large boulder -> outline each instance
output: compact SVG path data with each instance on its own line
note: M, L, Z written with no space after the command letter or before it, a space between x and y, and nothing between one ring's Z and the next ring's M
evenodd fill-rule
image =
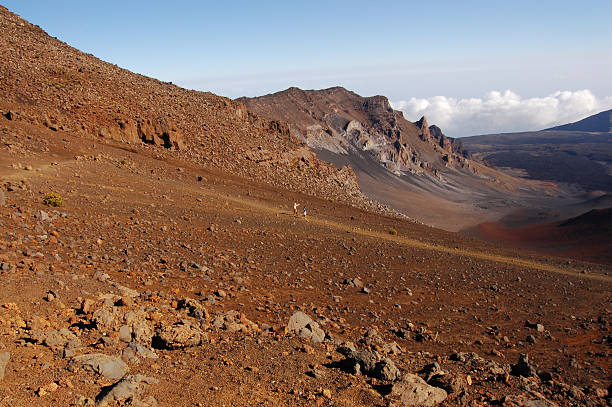
M88 370L112 380L117 380L123 377L129 369L126 363L121 360L120 358L99 353L95 353L91 354L87 354L74 357L70 366L71 368L80 367L86 370Z
M153 347L159 349L168 349L172 350L201 345L203 340L207 338L206 333L202 331L199 327L192 325L189 321L185 320L180 323L162 326L155 337L153 337Z
M354 374L364 374L368 376L383 380L393 381L399 379L401 375L399 370L390 358L383 358L377 351L363 350L358 351L345 347L341 347L338 351L344 355L346 359L342 362L344 369Z
M157 406L156 400L151 397L144 398L143 394L148 384L156 384L160 381L154 378L147 377L143 375L130 375L123 378L111 387L103 390L97 397L96 405L99 407L116 406L129 406L152 407Z
M442 389L428 385L423 379L416 375L412 374L405 374L400 381L394 383L391 390L390 397L397 400L396 406L401 407L428 407L437 405L446 399L447 395L446 391Z
M316 343L322 342L325 338L325 332L320 328L319 324L306 314L300 311L296 311L290 318L287 327L287 332L294 333L303 338L308 339Z
M73 349L80 348L82 345L80 340L74 333L67 329L62 329L60 330L51 330L47 331L43 330L34 330L30 333L30 337L35 341L44 345L50 348L66 348Z

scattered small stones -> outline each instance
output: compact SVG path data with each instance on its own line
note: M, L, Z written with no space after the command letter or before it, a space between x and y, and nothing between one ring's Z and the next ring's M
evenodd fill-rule
M509 395L511 396L505 396L502 400L505 406L506 403L512 403L517 406L522 407L558 407L558 405L548 400L543 398L537 399L531 399L524 396L515 396Z
M208 313L206 309L202 306L200 302L194 299L189 298L185 298L178 302L178 309L187 309L189 316L200 319L208 319Z
M41 221L46 222L51 220L51 218L48 213L42 210L40 210L36 213L35 218Z
M216 316L212 320L210 324L216 328L225 330L231 332L236 332L241 331L245 332L252 331L260 331L259 327L253 322L247 319L243 314L235 310L231 310Z

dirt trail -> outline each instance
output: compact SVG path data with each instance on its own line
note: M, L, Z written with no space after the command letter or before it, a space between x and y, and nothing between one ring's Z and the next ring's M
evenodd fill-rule
M394 236L387 233L364 229L351 226L338 222L313 216L309 216L305 221L309 224L324 227L335 230L349 232L373 238L385 240L396 243L415 248L423 249L446 254L466 256L476 259L492 261L505 264L516 265L536 270L549 272L576 277L607 282L612 282L612 277L598 274L586 274L576 270L562 268L552 265L539 262L477 251L452 248L445 246L432 244L401 236ZM216 193L217 197L231 201L235 203L245 205L253 209L272 214L284 213L284 209L253 200ZM203 190L197 190L202 194Z
M322 227L334 230L353 233L380 240L384 240L415 248L441 253L462 256L505 264L515 265L535 270L599 281L612 282L612 277L599 274L587 274L569 267L563 268L540 262L478 251L467 250L429 243L414 239L356 227L315 216L310 216L306 219L299 218L310 225ZM220 200L230 201L235 204L275 216L281 214L293 215L284 208L247 198L229 195L212 189L185 185L180 186L173 186L197 195L203 195ZM34 176L41 176L53 167L49 165L37 165L30 171L13 170L3 174L3 178L13 179L17 177L27 178ZM81 183L108 189L124 189L119 187L113 187L79 181ZM69 162L64 160L60 165ZM58 181L57 177L51 176Z

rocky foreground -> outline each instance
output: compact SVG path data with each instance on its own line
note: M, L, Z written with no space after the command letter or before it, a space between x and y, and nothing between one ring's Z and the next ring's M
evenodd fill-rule
M186 406L303 405L356 406L481 405L531 406L610 405L611 279L605 267L513 252L406 221L280 189L196 165L158 147L143 145L126 150L122 143L94 142L66 133L1 118L0 281L0 405L83 406ZM290 208L294 200L308 207L309 218L294 217Z

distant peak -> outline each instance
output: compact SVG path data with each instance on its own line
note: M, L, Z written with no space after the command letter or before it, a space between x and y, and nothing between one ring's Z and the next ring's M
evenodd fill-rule
M550 128L544 130L558 130L573 131L596 132L612 132L612 110L608 110L596 114L575 122Z

